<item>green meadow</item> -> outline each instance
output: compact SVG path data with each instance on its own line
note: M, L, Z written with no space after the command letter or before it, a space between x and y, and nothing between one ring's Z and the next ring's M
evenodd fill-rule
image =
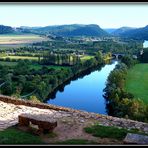
M139 98L143 100L146 103L148 103L148 64L136 64L133 68L129 70L126 78L125 88L126 90L127 91L131 93L136 97L134 98Z

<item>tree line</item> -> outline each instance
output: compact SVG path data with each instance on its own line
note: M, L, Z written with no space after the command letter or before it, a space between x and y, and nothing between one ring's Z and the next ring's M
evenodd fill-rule
M126 91L125 91L124 87L125 85L125 81L128 69L135 65L138 62L129 56L124 56L126 57L123 57L120 63L116 65L115 69L111 72L107 80L106 88L104 90L104 96L106 99L107 111L109 115L120 117L128 118L141 121L148 122L148 105L144 104L142 100L140 99L134 98L134 95Z
M37 68L32 68L35 64L31 64L29 60L22 60L18 61L16 66L6 66L0 65L0 92L5 95L8 95L20 98L38 101L42 102L46 100L49 94L53 92L57 87L73 77L76 76L82 72L86 71L89 69L98 65L102 65L104 62L101 52L97 52L94 58L82 62L82 61L78 62L74 65L64 67L54 68L50 67L50 63L49 65L42 65L38 64L41 68L35 69Z
M40 62L39 63L43 64L54 65L63 65L65 66L68 65L66 66L70 65L74 65L80 62L80 56L75 54L64 54L49 52L48 54L44 54L43 57L43 59L38 61Z

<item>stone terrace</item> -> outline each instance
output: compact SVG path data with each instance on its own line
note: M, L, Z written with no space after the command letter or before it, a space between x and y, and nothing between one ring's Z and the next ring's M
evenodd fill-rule
M127 119L119 118L108 116L87 112L76 110L72 110L74 109L60 107L52 105L48 105L43 103L33 103L29 101L20 100L14 98L1 95L0 96L0 130L2 130L12 126L18 123L18 115L22 114L23 113L32 114L43 118L44 117L48 120L53 119L57 120L57 123L61 121L69 124L73 124L71 123L82 125L89 122L89 123L93 123L95 122L103 125L110 126L124 127L125 128L132 129L130 128L138 129L145 132L146 133L148 133L148 125L147 123L139 122Z

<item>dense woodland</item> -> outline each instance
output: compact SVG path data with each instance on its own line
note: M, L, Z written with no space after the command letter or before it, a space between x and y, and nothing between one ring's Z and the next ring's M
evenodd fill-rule
M17 65L13 67L11 66L5 66L1 65L0 68L0 83L1 93L6 95L10 95L18 97L44 101L48 95L50 93L57 87L63 83L65 81L82 72L92 67L103 64L103 57L101 53L102 52L97 52L94 57L95 58L89 59L91 60L81 61L80 58L75 57L77 56L72 56L69 64L64 62L68 62L70 55L64 56L59 55L60 60L56 59L57 55L53 55L49 54L45 59L43 58L42 60L38 61L39 63L32 62L28 60L18 60L18 61ZM58 64L66 66L66 67L53 68L49 68L48 65L58 65ZM33 65L37 64L39 65L42 64L42 67L38 69L34 69ZM60 63L57 62L60 61Z

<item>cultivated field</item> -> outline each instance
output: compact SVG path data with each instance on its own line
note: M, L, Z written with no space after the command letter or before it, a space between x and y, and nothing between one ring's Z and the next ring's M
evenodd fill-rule
M11 45L22 44L31 43L36 42L48 40L47 38L42 37L38 35L29 34L17 35L13 35L10 34L6 35L0 35L0 45L9 45L13 44Z
M84 55L86 56L82 56L80 59L83 61L88 60L94 57L95 56Z
M146 103L148 103L148 64L136 64L133 68L129 70L126 80L126 84L125 87L126 91L133 93L136 98L140 98Z
M25 59L32 60L36 60L37 62L38 58L39 57L35 57L23 56L4 56L6 57L2 57L0 58L7 59L5 58L16 59L16 60L20 59L24 60Z

